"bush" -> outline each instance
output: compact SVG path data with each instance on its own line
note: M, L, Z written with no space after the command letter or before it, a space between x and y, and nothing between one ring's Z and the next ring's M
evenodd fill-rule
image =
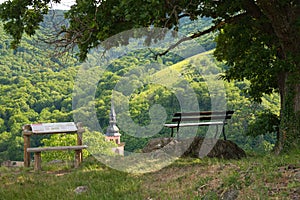
M93 153L94 152L100 152L106 155L111 155L113 154L111 150L112 147L116 147L117 145L115 143L108 141L105 140L105 136L102 133L94 131L93 132L87 131L86 130L83 134L83 144L88 145L88 149L87 150L83 150L83 156L85 157ZM48 146L69 146L76 145L77 143L77 135L75 134L54 134L48 139L43 139L42 141L42 145L43 143L45 147ZM42 153L42 160L44 161L61 160L73 160L75 155L75 151L52 151L50 152L46 152Z
M265 111L260 112L253 121L250 121L246 134L247 135L255 138L252 143L254 143L250 146L253 146L257 151L268 152L272 150L274 148L276 140L277 133L279 130L280 121L278 116L274 114L270 111L269 110L265 110Z
M248 128L246 132L246 135L255 137L261 135L263 135L271 133L277 133L280 123L279 116L275 115L275 114L268 110L267 110L259 113L253 121L250 121Z

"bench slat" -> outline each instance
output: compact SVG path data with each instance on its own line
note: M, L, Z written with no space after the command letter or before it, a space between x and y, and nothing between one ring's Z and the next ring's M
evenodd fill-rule
M80 150L85 149L89 146L85 145L82 145L78 146L64 146L48 147L41 147L27 148L27 152L34 152L51 151L55 151L72 150Z
M164 126L170 128L174 128L179 126L180 127L196 126L203 126L218 125L223 125L227 124L225 121L225 123L221 121L218 121L214 122L207 122L191 123L180 123L179 125L177 124L164 124Z
M201 115L203 116L205 115L209 116L214 115L231 115L235 112L233 111L202 111L198 112L178 112L174 113L173 117L188 116L197 116Z
M220 120L231 119L232 116L230 115L225 116L227 115L220 116L222 115L218 115L218 116L190 116L174 117L172 118L172 122L185 121L201 121L216 120Z

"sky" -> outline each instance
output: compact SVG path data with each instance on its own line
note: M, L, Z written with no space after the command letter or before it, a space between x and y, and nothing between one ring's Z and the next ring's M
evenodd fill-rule
M65 10L69 9L71 5L75 3L75 0L61 0L61 3L59 4L54 4L52 5L53 9L56 9ZM0 4L6 1L7 0L0 0Z

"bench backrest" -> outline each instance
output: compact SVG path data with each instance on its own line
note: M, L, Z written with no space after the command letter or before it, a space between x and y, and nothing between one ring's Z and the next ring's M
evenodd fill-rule
M231 119L232 115L233 115L234 111L202 111L198 112L178 112L174 113L172 120L172 122L176 122L178 123L186 121L206 121L219 120L226 121L227 119Z

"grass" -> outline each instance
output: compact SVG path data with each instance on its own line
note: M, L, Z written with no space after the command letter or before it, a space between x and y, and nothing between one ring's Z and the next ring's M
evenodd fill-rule
M153 199L218 199L232 195L240 199L299 199L300 195L300 150L279 156L271 155L247 157L241 160L197 159L187 158L182 158L168 166L158 171L145 174L134 174L118 171L110 168L98 162L92 158L85 159L84 163L77 169L73 169L71 165L64 163L48 165L43 162L43 171L39 172L34 172L32 168L0 168L0 199L6 200L15 199L29 200L42 199L129 199ZM76 194L73 190L79 186L87 186L88 190L80 194Z

